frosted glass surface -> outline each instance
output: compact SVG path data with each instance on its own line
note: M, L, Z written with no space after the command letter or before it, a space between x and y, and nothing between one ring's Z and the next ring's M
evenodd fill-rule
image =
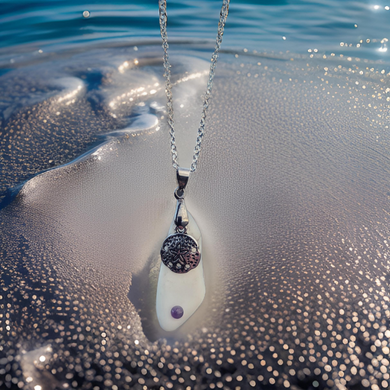
M389 154L388 101L384 98L389 81L379 64L366 64L340 59L308 59L222 54L214 84L212 104L197 172L191 176L185 203L201 229L205 256L206 298L199 310L178 332L163 332L155 320L153 293L157 285L153 261L169 228L175 207L175 173L171 165L168 130L164 116L165 98L160 61L155 60L154 52L140 52L138 65L130 55L113 53L104 63L95 59L95 68L107 72L94 92L88 91L88 81L76 75L93 60L80 56L77 70L58 69L51 75L74 89L50 91L34 106L38 112L30 118L30 129L45 128L39 116L56 117L58 111L74 109L81 118L82 127L71 121L58 137L57 153L64 153L63 141L69 136L69 154L85 134L105 134L94 149L73 162L40 174L28 180L12 203L1 210L2 270L3 299L7 304L7 329L2 342L11 342L12 356L34 356L45 348L45 376L26 358L19 360L36 384L71 382L66 376L75 357L96 363L92 372L84 366L72 380L105 382L99 379L109 367L122 367L119 374L108 379L122 389L137 384L160 385L170 380L177 387L180 376L202 389L219 381L230 387L275 383L277 387L300 386L315 379L321 388L340 388L347 375L349 386L359 385L374 372L377 383L382 387L390 366L373 364L388 355L389 335ZM172 55L175 82L174 94L179 163L190 166L209 65L200 54ZM26 173L21 164L29 158L40 159L33 152L27 157L16 148L9 181ZM103 126L98 131L88 122L91 117ZM63 100L59 100L79 87L81 92ZM127 58L133 65L120 68ZM136 364L147 359L148 366ZM169 363L181 372L175 374Z

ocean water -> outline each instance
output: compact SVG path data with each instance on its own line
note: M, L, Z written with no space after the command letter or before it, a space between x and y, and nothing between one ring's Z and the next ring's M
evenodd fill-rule
M223 49L235 48L262 51L290 51L296 53L317 52L327 54L334 53L388 61L387 42L390 36L390 1L326 0L261 0L243 1L231 1L229 17L226 26ZM158 8L157 1L116 1L108 3L101 1L88 2L68 1L15 1L0 1L0 67L4 69L14 66L21 61L37 58L64 50L88 48L92 45L126 45L159 42ZM177 41L212 42L215 37L220 1L209 0L196 2L180 1L168 1L169 26L168 31L171 42ZM88 17L83 16L83 11L88 11Z

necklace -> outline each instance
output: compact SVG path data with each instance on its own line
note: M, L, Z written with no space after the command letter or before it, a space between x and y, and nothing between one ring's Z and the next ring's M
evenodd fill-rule
M215 49L212 55L208 81L203 103L203 108L192 161L190 168L179 167L174 125L174 115L170 65L168 53L168 48L166 0L159 0L159 17L162 42L162 46L164 51L163 60L165 72L168 120L168 124L170 129L172 164L176 172L178 186L174 192L177 202L175 214L167 236L162 245L160 252L161 263L157 287L156 304L157 317L161 327L167 331L175 330L185 322L198 308L203 301L205 294L205 286L203 270L202 245L202 238L199 228L194 219L187 210L184 200L184 191L188 182L190 174L196 171L205 129L206 117L209 106L214 75L228 11L230 0L223 0L219 21Z

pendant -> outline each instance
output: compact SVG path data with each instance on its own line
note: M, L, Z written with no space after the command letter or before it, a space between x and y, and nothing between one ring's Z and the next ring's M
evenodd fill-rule
M190 169L178 168L177 175L178 187L175 191L175 196L177 203L175 214L167 236L162 245L160 252L161 263L158 280L156 302L157 317L160 325L165 331L172 331L178 328L191 317L201 304L205 295L205 287L202 257L202 240L199 228L192 216L187 210L184 199L184 190L188 181Z

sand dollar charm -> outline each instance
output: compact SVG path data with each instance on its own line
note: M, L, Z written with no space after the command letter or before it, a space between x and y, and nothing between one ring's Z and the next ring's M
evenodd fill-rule
M198 266L201 256L198 245L195 239L188 235L183 233L177 233L167 237L162 246L160 253L162 261L170 270L176 273L186 273Z

